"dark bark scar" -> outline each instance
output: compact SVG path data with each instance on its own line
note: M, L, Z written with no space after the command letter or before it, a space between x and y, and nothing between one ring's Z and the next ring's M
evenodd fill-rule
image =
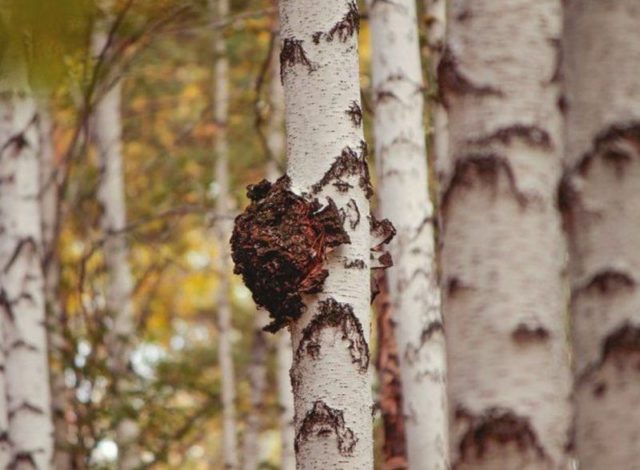
M346 426L343 411L329 407L324 401L319 400L313 403L312 409L307 412L296 435L294 444L296 452L298 452L303 442L308 440L313 437L321 437L326 438L335 435L339 453L344 456L348 456L352 455L358 440L352 430Z
M345 191L348 189L347 185L352 186L347 180L350 178L357 178L357 182L360 188L364 191L365 195L368 199L372 196L373 192L370 179L367 160L366 144L362 140L361 145L360 153L347 146L342 150L341 155L336 158L329 169L317 183L312 186L312 192L315 194L319 193L324 187L331 183L340 191Z
M356 127L360 127L362 122L363 117L362 110L358 102L354 100L350 105L346 112L354 126Z
M284 83L284 79L287 69L297 64L305 66L310 73L315 70L315 67L309 59L302 45L304 41L293 38L286 38L285 37L280 55L280 61L281 67L280 72L281 82Z

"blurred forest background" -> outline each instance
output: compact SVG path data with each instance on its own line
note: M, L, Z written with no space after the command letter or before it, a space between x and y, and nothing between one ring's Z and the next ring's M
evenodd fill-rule
M246 205L245 186L263 179L273 158L282 166L282 155L270 155L266 135L273 109L270 83L277 79L274 46L276 6L268 0L231 0L229 16L221 19L205 0L118 0L105 9L88 0L16 0L3 2L12 19L3 23L2 35L19 37L28 29L29 73L43 113L50 115L51 127L41 126L41 141L53 151L54 170L51 177L58 191L56 234L46 260L60 270L56 306L49 302L47 318L53 337L50 354L57 418L64 421L67 435L61 446L72 455L76 468L112 468L116 455L115 430L121 421L133 418L139 427L138 443L144 468L222 468L220 374L217 356L216 291L223 277L231 278L232 329L230 333L236 377L237 409L240 443L250 417L259 415L259 468L280 468L279 408L277 387L276 336L266 335L266 354L253 355L256 307L239 277L215 268L221 249L213 234L216 223L234 216L215 210L220 188L214 173L216 158L214 143L220 130L212 114L216 99L213 82L215 60L214 34L222 34L229 63L229 104L228 129L230 188L236 210ZM101 208L97 193L100 174L93 113L96 105L117 83L121 83L122 150L127 224L124 229L133 281L132 298L136 333L131 365L132 372L123 391L110 365L106 337L115 322L106 302L105 236L100 224ZM365 130L370 133L369 30L363 4L360 37L361 77ZM258 407L252 400L248 369L258 360L267 366L266 386ZM107 39L100 51L91 47L91 37L98 24L106 24ZM420 12L421 41L426 59L426 16ZM379 412L376 418L376 439L380 447Z

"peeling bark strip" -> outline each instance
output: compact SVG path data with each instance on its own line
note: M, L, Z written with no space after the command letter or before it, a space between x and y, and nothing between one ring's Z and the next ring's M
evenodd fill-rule
M548 460L535 432L527 418L522 417L507 409L493 408L489 409L481 416L474 415L464 409L458 408L455 413L456 424L462 423L466 429L459 443L459 460L453 463L453 469L455 469L482 459L491 447L498 447L497 453L511 444L515 444L520 452L534 456L540 463L544 463Z
M640 74L640 31L636 26L640 21L638 3L633 0L607 1L573 0L565 3L562 75L565 107L566 170L559 191L559 200L569 241L572 334L575 366L575 451L581 470L593 470L637 467L640 457L637 437L640 433L640 280L640 143L640 90L637 85ZM597 37L597 46L587 39Z
M340 454L347 456L351 455L355 447L358 440L351 429L346 426L343 412L332 408L322 401L316 401L310 411L306 414L295 439L295 446L296 452L299 452L300 447L307 441L313 438L328 438L335 434L337 446Z
M272 184L265 180L255 185L249 185L247 193L252 202L236 219L231 242L233 260L235 264L234 272L243 276L244 282L251 291L255 302L269 311L274 321L264 329L273 333L299 317L305 309L301 294L320 293L328 272L324 264L328 252L339 245L351 242L342 225L342 220L334 202L330 199L324 209L317 199L308 200L289 191L290 181L285 175Z
M367 198L370 198L373 193L368 170L366 144L362 140L361 145L360 154L349 147L345 147L342 151L341 155L335 159L332 165L322 178L322 179L312 186L312 190L314 194L319 193L326 185L331 184L341 192L346 192L353 187L348 180L353 177L357 177L357 183L364 192Z
M327 328L334 328L341 332L343 340L348 341L349 349L353 364L357 364L359 373L367 373L369 361L369 348L364 338L362 326L353 312L353 308L349 304L337 302L334 298L329 298L320 302L318 308L319 312L305 328L296 352L296 356L299 360L305 353L316 360L319 356L321 348L321 332Z

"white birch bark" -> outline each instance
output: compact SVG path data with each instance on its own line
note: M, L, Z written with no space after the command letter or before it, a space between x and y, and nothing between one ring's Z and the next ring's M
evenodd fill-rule
M640 457L640 371L638 367L640 351L640 132L640 11L638 3L632 0L616 1L573 0L566 2L563 75L567 94L562 104L566 110L566 178L560 195L570 242L572 315L575 358L575 447L581 470L637 468Z
M556 191L561 172L562 141L557 78L561 24L561 0L453 0L447 17L448 43L439 67L439 84L449 116L449 171L442 182L442 258L443 296L448 358L448 385L451 413L451 460L453 469L560 469L568 466L567 444L570 425L570 376L566 343L565 248L556 206Z
M367 192L366 160L361 119L357 32L359 17L355 3L344 0L283 0L280 4L282 46L281 65L285 95L288 171L294 190L314 193L322 202L329 196L345 214L344 226L352 241L329 254L326 266L329 272L322 293L305 299L307 310L291 327L294 353L292 372L295 414L297 468L302 470L336 468L373 469L372 417L371 412L372 400L369 367L370 315L369 265L370 235L367 218L370 213ZM331 322L331 318L340 318L339 325Z
M2 346L4 362L0 379L0 427L3 433L0 442L0 464L2 468L51 469L53 445L45 318L44 280L41 263L42 241L41 216L39 204L39 141L37 107L29 89L27 74L21 63L15 62L12 69L13 86L8 87L2 82L2 97L0 101L0 265L2 269L0 276L0 307L2 326Z
M216 303L218 328L218 356L221 378L221 384L223 427L223 455L225 469L237 469L239 464L238 453L235 401L236 394L232 347L231 307L229 295L230 291L230 256L229 239L232 228L232 222L223 218L215 224L214 234L219 253L214 266L219 277L219 284ZM215 56L214 75L214 117L216 126L215 147L215 179L218 190L216 202L216 214L230 214L231 204L229 192L227 126L228 124L229 86L229 68L224 37L221 30L215 30L213 46ZM229 15L229 0L210 0L210 8L214 18L223 19Z
M294 470L296 465L294 446L295 435L294 418L294 402L291 384L290 373L293 357L291 335L286 331L277 332L276 347L277 369L276 374L279 410L279 421L281 445L281 457L280 466L281 470ZM284 122L284 92L280 78L280 71L279 48L274 46L270 67L270 82L269 87L270 113L268 124L267 142L272 158L267 164L266 176L269 181L275 181L279 176L276 162L282 161L285 149ZM275 45L280 43L279 32L276 30L274 39ZM274 27L279 30L279 23Z
M122 147L122 130L121 105L122 83L118 80L105 93L95 107L93 115L94 121L94 136L99 162L98 199L102 209L100 224L104 239L103 252L107 275L106 298L106 307L112 316L112 326L105 339L110 361L109 366L116 381L116 389L123 393L129 389L131 377L130 360L136 332L132 299L133 280L128 259L129 253L126 238L126 202ZM139 450L136 445L139 429L135 419L125 416L120 419L116 431L116 440L118 447L118 468L125 470L136 468L140 463ZM93 50L96 55L102 51L107 41L108 21L106 20L97 26L93 34ZM109 18L106 8L111 4L104 2L105 18Z
M64 366L61 354L65 341L62 332L64 318L59 296L60 266L56 245L58 236L58 179L53 142L53 125L48 104L41 102L39 108L40 192L40 201L43 253L41 257L44 275L45 299L47 322L47 340L48 344L51 381L52 419L53 417L55 447L54 452L54 468L64 470L71 468L71 456L64 448L68 443L68 428L65 416L68 395L64 380Z
M422 74L415 3L411 1L389 2L372 0L370 4L370 24L372 39L372 68L376 167L379 181L379 203L381 216L392 220L398 233L389 246L395 264L386 272L399 352L407 446L407 457L411 469L439 470L448 468L447 403L445 385L446 370L444 337L440 307L440 295L435 268L435 249L433 217L433 206L429 198L426 154L423 119Z
M432 78L436 79L437 75L437 71L442 55L445 43L446 21L446 0L425 0L425 8L427 16L427 43L429 50L429 71ZM432 99L430 103L431 109L431 120L433 136L433 148L436 173L441 174L447 171L446 165L448 160L448 148L447 115L446 110L440 99Z

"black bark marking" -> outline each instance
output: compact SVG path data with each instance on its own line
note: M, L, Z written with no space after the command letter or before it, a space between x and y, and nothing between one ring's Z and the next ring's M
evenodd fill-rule
M470 154L457 159L452 177L443 195L441 205L443 214L447 213L453 194L463 188L470 188L478 185L486 187L496 191L500 174L506 176L511 192L521 207L525 207L530 198L517 187L515 176L508 160L505 158L493 153L479 153L475 154Z
M12 266L21 254L23 249L27 248L31 248L33 253L37 251L37 246L36 242L33 237L30 236L20 239L9 260L3 269L4 273L8 273Z
M396 230L392 223L387 219L377 219L372 213L369 217L372 249L375 250L390 242L396 234Z
M280 72L281 80L284 84L284 78L286 69L295 65L298 64L304 65L308 70L310 74L315 68L307 56L305 51L302 46L303 41L293 38L285 38L280 55L280 61L281 67Z
M470 289L470 287L464 284L460 278L453 276L448 278L445 284L445 290L447 297L452 298L458 294L465 290Z
M36 469L37 467L34 457L31 452L26 451L22 451L15 454L15 455L8 467L9 470L15 469L30 468Z
M460 457L458 461L454 463L453 468L474 460L483 458L492 444L502 447L515 443L521 451L531 450L541 461L547 461L548 458L528 418L519 416L509 409L495 407L487 410L482 415L474 415L462 407L458 407L455 412L455 422L467 422L467 430L462 437L459 444Z
M352 197L346 205L346 210L344 210L345 215L345 219L349 221L349 225L351 230L355 230L359 224L361 219L361 214L357 204L355 200Z
M24 401L19 406L12 410L8 414L9 418L11 418L21 411L26 411L40 415L44 414L44 409L28 402Z
M366 144L362 140L360 155L348 146L343 149L341 155L335 159L328 171L323 175L322 179L312 186L312 192L315 194L319 193L325 186L331 183L340 191L348 185L352 187L346 179L350 177L357 177L359 186L364 192L366 197L369 199L373 193L369 175L367 160Z
M360 23L360 17L357 5L356 5L355 1L351 1L348 6L348 10L341 20L333 26L325 36L325 40L331 42L336 35L341 42L346 42L351 37L359 31Z
M358 441L352 430L346 426L343 411L332 408L322 401L318 400L314 404L311 410L307 412L296 435L294 445L296 452L298 452L303 442L308 440L313 436L326 438L335 434L338 450L342 456L350 456L353 452Z
M561 46L561 40L558 38L550 38L549 42L554 52L555 63L552 74L550 78L549 83L559 83L562 79L563 52L563 48Z
M371 264L370 269L386 269L393 266L393 261L392 257L390 253L385 251L381 253L373 251L372 250L370 258Z
M360 259L356 259L354 260L345 260L344 265L345 269L364 269L366 268L366 264L364 260Z
M369 361L369 348L364 336L362 326L353 311L352 306L346 303L341 303L331 298L319 302L317 314L305 328L300 342L296 352L298 358L302 357L305 353L314 359L318 358L321 347L320 337L323 330L327 328L333 328L339 330L342 334L342 339L349 342L348 348L352 358L352 362L357 365L359 373L367 373Z
M398 100L399 98L392 91L384 89L380 89L375 92L374 102L376 105L382 103L388 102L392 100Z
M595 293L604 296L614 295L623 292L633 290L637 284L634 278L629 273L613 269L606 269L596 273L582 286L575 288L572 293L572 299L577 298L580 294Z
M541 326L531 326L521 322L512 333L512 337L515 342L522 345L536 343L546 342L550 337L550 331Z
M439 320L433 320L426 325L423 329L420 336L420 342L416 345L409 343L404 352L404 358L409 364L413 364L417 361L421 350L436 334L444 334L444 328L442 322Z
M453 52L449 47L445 47L442 58L438 66L438 86L440 95L440 99L444 106L448 107L447 95L454 95L492 96L499 97L503 96L503 92L493 87L484 85L476 85L467 77L461 72L458 62Z
M607 390L607 386L606 383L602 382L597 382L593 387L593 395L597 398L602 398L605 394Z
M511 144L514 140L519 139L532 146L540 148L544 150L550 150L552 147L552 140L549 134L546 130L536 126L523 124L517 124L502 128L484 137L476 139L468 139L468 144L485 146L497 142L506 145Z
M350 106L347 110L346 113L349 117L355 127L360 127L362 122L363 117L362 110L358 102L354 100L351 102Z
M319 44L323 34L322 32L318 31L319 32L315 32L312 36L312 42L317 45Z
M592 149L583 155L576 169L582 176L586 176L591 169L592 163L597 156L600 156L604 163L609 164L620 178L624 175L626 167L632 162L632 156L629 152L615 146L623 142L627 142L631 144L636 154L640 154L640 122L636 121L627 122L614 124L597 134L592 143Z
M333 247L351 242L348 235L344 230L342 218L334 202L330 199L324 208L317 199L304 198L291 192L289 178L285 175L272 184L265 180L248 187L248 193L251 203L236 219L231 239L232 257L235 264L234 273L242 275L244 282L251 291L255 302L269 311L274 321L264 329L272 333L300 316L305 308L301 295L319 293L329 272L323 267L327 256Z

